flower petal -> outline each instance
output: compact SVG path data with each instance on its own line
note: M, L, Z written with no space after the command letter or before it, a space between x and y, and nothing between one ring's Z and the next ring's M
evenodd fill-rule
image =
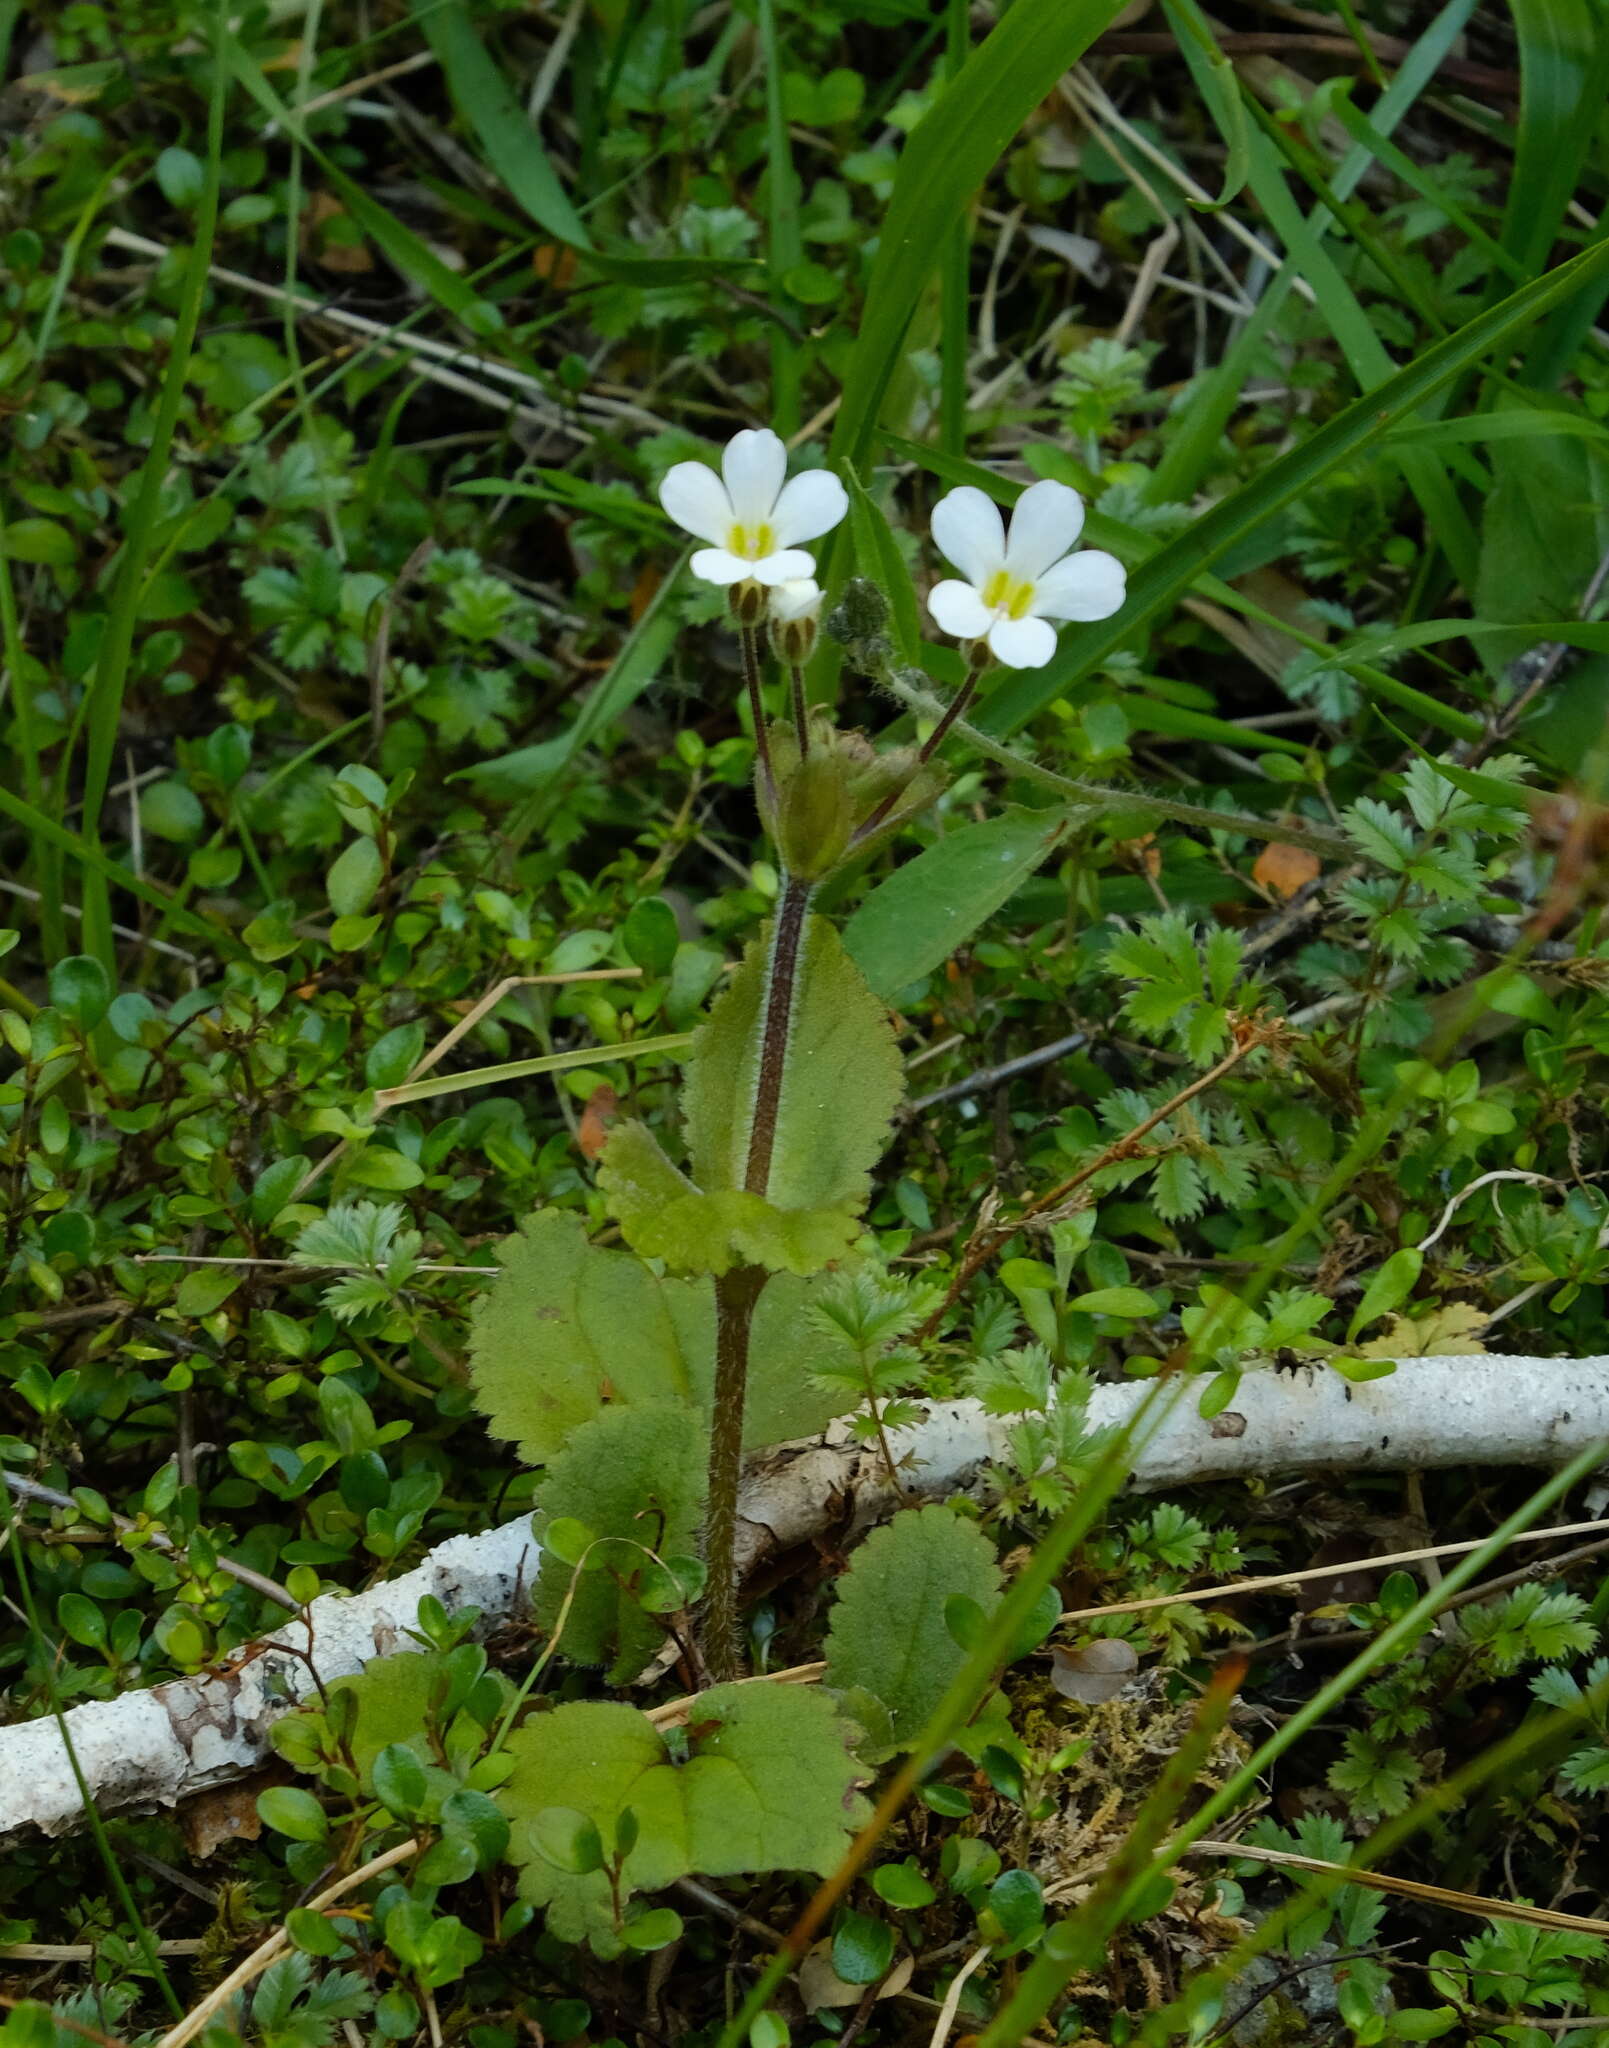
M742 430L727 443L721 467L737 523L751 527L769 521L786 475L787 456L783 441L770 429Z
M693 574L700 579L722 587L737 583L750 576L756 566L722 548L709 548L694 553L689 564Z
M1014 576L1032 581L1075 546L1084 524L1084 504L1076 490L1052 480L1041 480L1024 491L1012 510L1005 563Z
M1028 617L1019 620L1002 620L989 630L988 644L996 659L1006 666L1017 669L1042 667L1051 660L1057 645L1055 630L1045 619Z
M838 478L825 469L800 473L784 485L772 511L770 521L776 543L782 547L817 538L838 524L848 511L847 494Z
M1038 616L1075 621L1093 621L1113 616L1123 605L1126 594L1126 573L1122 563L1107 552L1091 549L1076 552L1053 564L1035 583L1031 611Z
M814 558L806 550L785 548L745 565L747 574L762 585L773 586L795 580L813 577L815 566Z
M768 614L772 620L785 623L807 616L813 618L819 613L824 594L812 576L787 581L773 587Z
M932 536L939 549L970 583L982 586L1005 561L1005 532L999 509L983 491L973 486L962 486L946 494L934 508L931 523Z
M929 612L942 631L960 639L978 638L986 633L994 615L971 583L948 578L936 584L928 594L927 605Z
M659 487L660 503L673 521L696 537L717 544L725 541L735 520L727 489L715 471L703 462L690 461L674 465L666 474Z

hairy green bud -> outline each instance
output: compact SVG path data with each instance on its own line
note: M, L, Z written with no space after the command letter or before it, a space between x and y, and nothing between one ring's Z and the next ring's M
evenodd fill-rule
M808 749L802 752L792 724L778 722L770 727L769 742L776 793L773 802L761 778L756 789L762 820L788 874L814 883L825 878L851 854L879 845L936 798L948 778L938 763L921 763L914 747L878 752L863 733L833 729L823 712L812 720ZM875 819L872 831L862 836L865 826Z
M758 625L765 617L769 599L767 587L752 579L746 579L728 587L728 604L731 615L741 626L750 627Z

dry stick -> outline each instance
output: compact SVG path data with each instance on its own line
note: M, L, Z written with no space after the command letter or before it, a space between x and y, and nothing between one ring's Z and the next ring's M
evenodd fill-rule
M217 1568L296 1615L303 1614L303 1605L272 1579L250 1567L220 1555L217 1559ZM4 1476L7 1489L20 1499L82 1513L81 1504L70 1495L7 1472ZM178 1547L164 1534L153 1529L145 1532L152 1547L168 1553L175 1553ZM110 1519L118 1529L126 1532L135 1529L136 1524L128 1518L114 1512Z
M282 1926L266 1939L177 2024L161 2037L155 2048L184 2048L235 1995L271 1965L289 1945L289 1935ZM413 1837L377 1856L314 1897L306 1910L320 1913L361 1884L417 1854L423 1845Z
M1468 1554L1490 1539L1477 1539L1430 1546L1205 1587L1131 1601L1062 1612L1061 1624L1143 1613L1182 1604L1199 1605L1211 1600L1272 1590L1350 1573L1406 1565L1428 1559ZM1609 1530L1609 1521L1601 1520L1520 1532L1511 1541L1525 1544ZM1467 1590L1477 1595L1495 1590L1488 1583Z
M1341 1879L1346 1883L1425 1902L1478 1917L1512 1920L1537 1928L1586 1933L1609 1942L1609 1921L1564 1913L1555 1910L1441 1887L1380 1872L1244 1843L1202 1838L1187 1848L1183 1854L1241 1858Z
M1274 1041L1285 1029L1283 1020L1275 1019L1243 1026L1231 1051L1215 1066L1182 1089L1140 1123L1063 1182L1036 1199L1012 1221L979 1229L969 1244L942 1303L924 1323L913 1341L919 1344L933 1339L970 1281L995 1252L1028 1221L1068 1197L1105 1168L1133 1156L1141 1140L1157 1126L1218 1081L1254 1051Z
M991 1950L986 1944L972 1953L953 1979L948 1989L930 2038L929 2048L944 2048L958 2011L961 1995L968 1980L990 1956Z

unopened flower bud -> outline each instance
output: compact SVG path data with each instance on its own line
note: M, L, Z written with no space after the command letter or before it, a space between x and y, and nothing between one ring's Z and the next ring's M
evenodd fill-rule
M812 578L789 580L772 587L770 595L770 634L772 646L779 660L790 666L801 666L809 659L815 644L823 593Z
M777 723L770 728L769 742L776 793L772 801L761 780L756 790L763 823L787 872L800 880L819 881L839 863L848 845L854 817L849 778L831 743L838 737L827 726L816 730L810 752L801 756L798 739L790 723Z
M851 578L844 588L840 602L826 622L826 630L832 638L847 647L858 647L881 636L889 615L888 599L877 585L864 578Z
M753 579L746 579L728 586L728 601L731 614L742 627L755 627L765 616L769 593L766 586Z

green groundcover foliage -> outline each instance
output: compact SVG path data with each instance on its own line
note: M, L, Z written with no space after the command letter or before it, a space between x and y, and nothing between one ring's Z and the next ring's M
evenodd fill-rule
M0 2037L0 2048L569 2044L734 2048L1410 2042L1586 2048L1609 2022L1601 1873L1609 1842L1609 1584L1597 1415L1609 1413L1609 725L1609 17L1604 0L1008 0L452 0L0 5Z

